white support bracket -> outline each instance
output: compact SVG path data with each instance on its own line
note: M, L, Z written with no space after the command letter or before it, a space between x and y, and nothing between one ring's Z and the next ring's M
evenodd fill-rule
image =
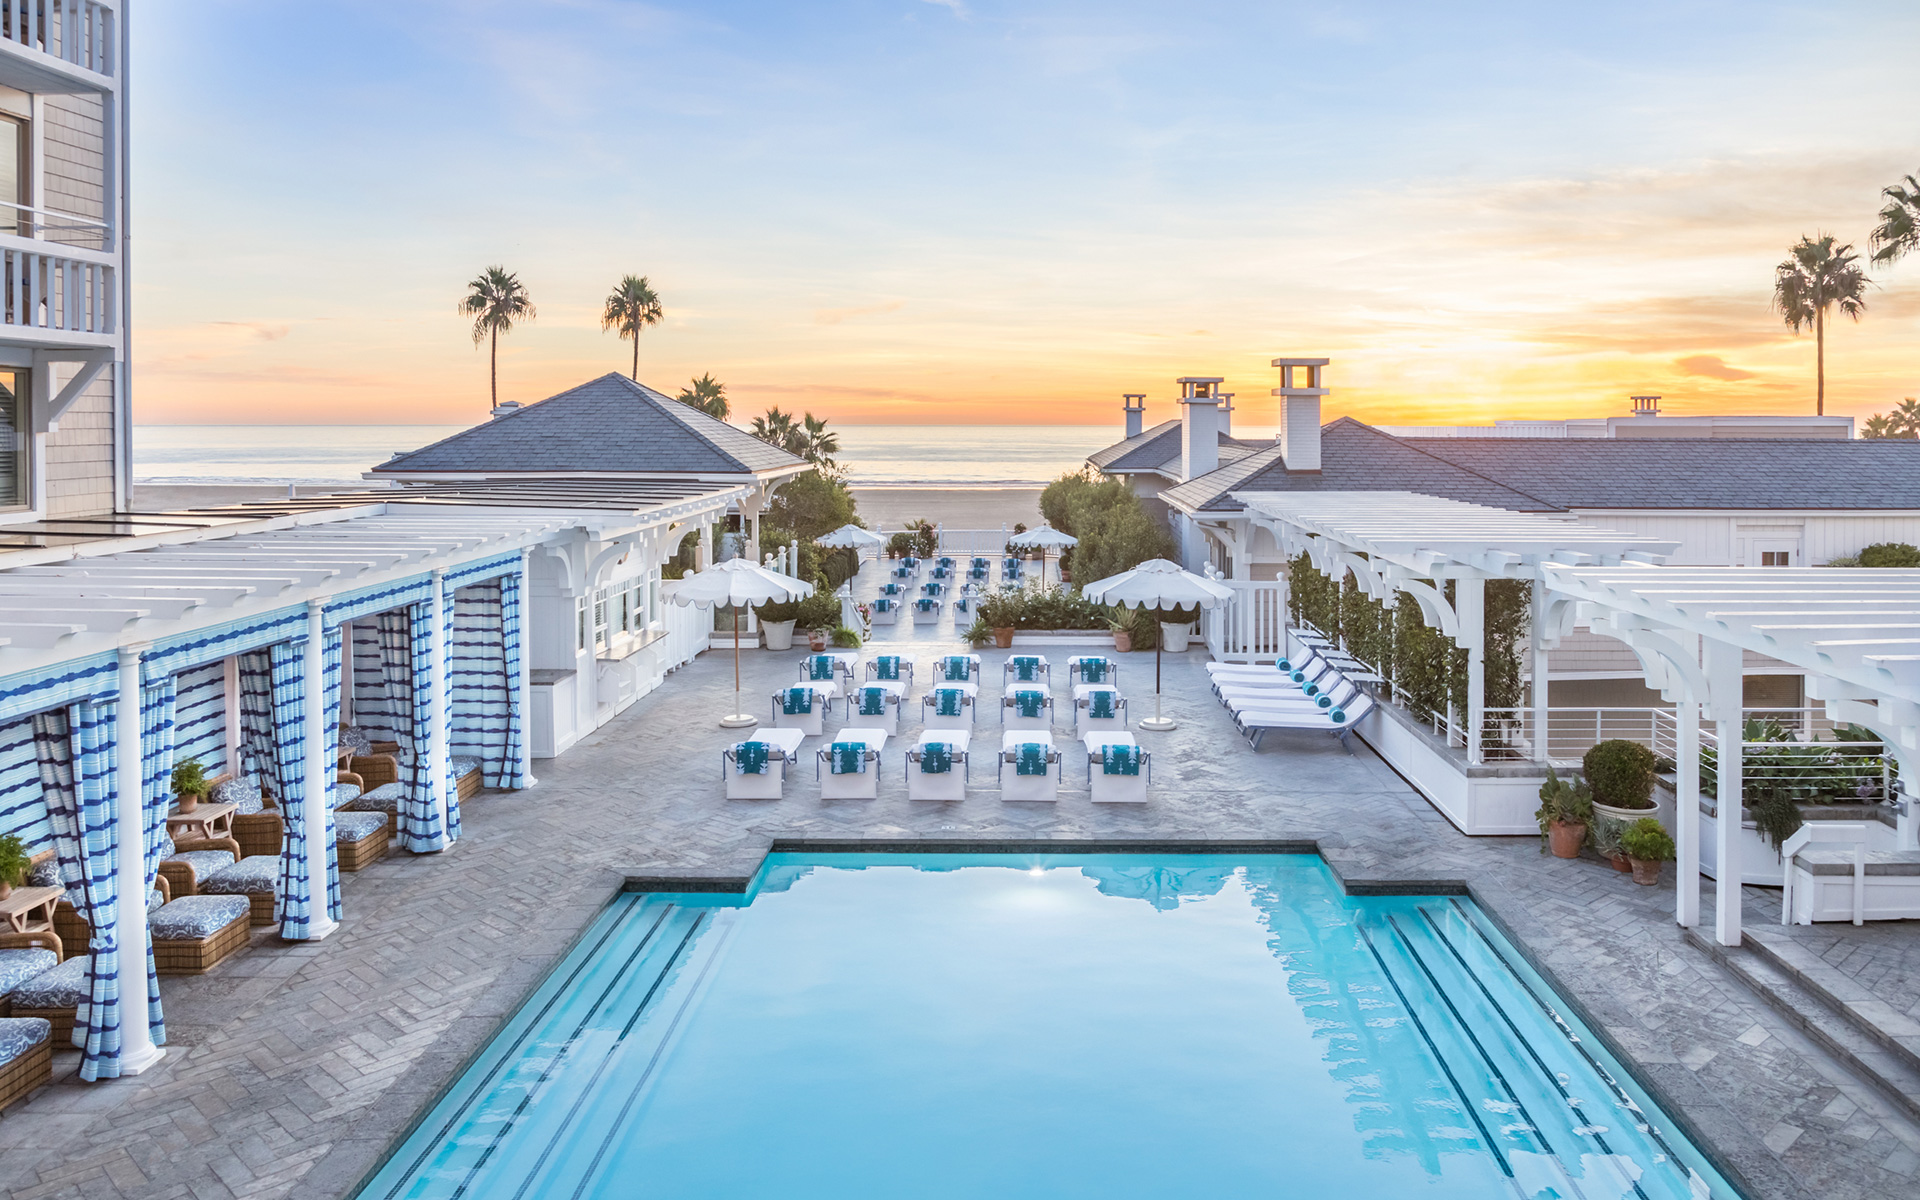
M115 361L114 349L110 346L84 350L35 350L33 368L36 397L51 397L46 403L35 405L34 433L56 432L60 419L99 376L104 369ZM57 362L78 362L80 367L56 395L52 393L52 365Z

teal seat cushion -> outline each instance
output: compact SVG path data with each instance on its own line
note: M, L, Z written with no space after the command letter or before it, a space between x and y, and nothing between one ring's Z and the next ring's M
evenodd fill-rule
M451 774L457 779L481 768L482 762L480 756L464 755L450 757Z
M393 782L371 790L338 807L348 811L369 812L383 812L392 815L397 814L400 804L405 796L405 786L398 782Z

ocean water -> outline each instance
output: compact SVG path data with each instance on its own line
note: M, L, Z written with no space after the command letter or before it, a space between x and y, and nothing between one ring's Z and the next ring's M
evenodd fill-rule
M412 450L462 430L459 425L144 425L135 428L133 455L136 481L157 484L290 482L312 484L360 483L363 472L401 450ZM856 486L1036 487L1082 465L1089 454L1121 438L1119 425L960 426L956 425L835 425L841 441L840 457Z

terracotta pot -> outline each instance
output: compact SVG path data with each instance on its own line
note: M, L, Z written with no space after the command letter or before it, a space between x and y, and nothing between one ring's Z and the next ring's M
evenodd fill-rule
M1615 852L1610 857L1609 862L1617 872L1626 873L1632 870L1631 860L1623 852Z
M1129 631L1121 630L1114 633L1115 648L1117 652L1130 652L1132 648L1131 636Z
M1011 626L1003 628L994 628L993 633L996 648L1011 648L1015 631Z
M827 646L828 637L825 632L819 630L809 631L809 646L812 651L817 652L825 650Z
M193 812L198 806L199 798L197 794L191 793L182 793L177 798L178 811L183 814Z
M1660 882L1662 864L1660 860L1643 860L1635 858L1631 860L1632 875L1635 882L1640 885L1653 886Z
M13 888L12 884L4 880L0 880L0 900L4 900L10 897Z
M1577 858L1585 841L1587 826L1583 823L1556 821L1551 827L1549 834L1549 845L1554 856L1567 859Z

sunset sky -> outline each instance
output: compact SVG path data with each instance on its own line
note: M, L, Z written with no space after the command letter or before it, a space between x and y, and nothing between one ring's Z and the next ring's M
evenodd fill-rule
M458 422L486 416L487 359L454 309L468 279L491 262L519 272L540 316L501 344L502 398L530 401L629 363L630 347L598 328L601 300L624 272L650 276L667 318L641 338L641 380L671 392L705 370L726 382L738 417L777 403L852 422L1110 422L1125 391L1149 392L1149 419L1171 416L1175 376L1226 375L1246 423L1270 424L1275 355L1331 356L1329 413L1406 424L1624 412L1630 392L1662 392L1669 412L1812 412L1814 343L1768 311L1773 267L1799 235L1829 232L1865 247L1883 187L1920 168L1912 76L1920 6L1900 2L1511 4L890 0L830 4L565 2L156 0L134 13L134 392L138 422ZM1866 317L1829 335L1829 410L1864 415L1920 393L1920 255L1878 273Z

